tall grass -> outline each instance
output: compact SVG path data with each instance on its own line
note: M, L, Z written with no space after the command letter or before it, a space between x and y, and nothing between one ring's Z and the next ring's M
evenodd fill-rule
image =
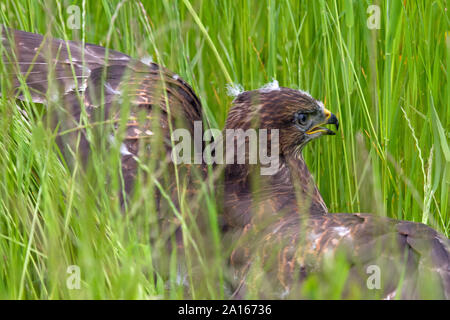
M367 26L369 1L290 1L286 0L242 1L170 0L137 2L133 1L80 1L5 0L0 3L0 23L17 29L103 45L138 58L151 55L155 61L179 74L192 86L201 99L208 125L222 129L232 98L226 95L226 83L239 83L246 89L255 89L276 78L282 86L305 89L326 105L340 120L341 128L336 137L326 137L309 145L303 153L331 212L365 212L429 224L448 236L450 231L449 193L450 173L449 129L450 125L450 84L447 73L450 60L450 27L448 1L402 1L376 2L381 9L380 29L371 30ZM31 103L20 103L3 95L0 100L0 173L0 298L24 299L95 298L185 298L185 289L178 278L177 253L167 252L168 265L160 266L163 245L150 243L156 218L153 193L158 186L153 183L139 185L138 195L124 213L117 197L118 181L107 184L108 171L113 172L120 167L118 145L110 154L101 153L93 169L85 173L79 162L69 167L59 156L54 133L49 132L43 106ZM202 247L195 249L197 229L188 225L182 227L193 233L191 264L188 268L189 296L196 298L223 298L227 295L222 286L227 276L226 254L222 254L217 222L219 211L212 193L205 191L205 201L214 246L211 252ZM69 290L66 285L68 265L78 265L82 273L81 290ZM82 16L81 30L67 28L67 6L78 4ZM321 289L309 281L307 298L337 298L335 291ZM181 220L191 214L189 207L182 207L179 213ZM197 277L194 260L201 262L202 280ZM2 76L0 86L5 89L9 78Z

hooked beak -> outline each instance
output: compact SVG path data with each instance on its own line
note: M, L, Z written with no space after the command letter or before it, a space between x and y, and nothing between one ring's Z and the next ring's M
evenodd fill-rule
M339 122L336 116L326 109L324 109L325 118L325 122L318 125L312 128L308 131L305 133L310 134L312 134L320 132L322 132L326 135L334 135L337 134L333 131L327 128L321 127L321 125L334 124L336 128L337 131L339 127Z

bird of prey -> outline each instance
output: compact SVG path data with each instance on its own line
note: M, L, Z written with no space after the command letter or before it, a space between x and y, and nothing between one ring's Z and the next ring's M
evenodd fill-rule
M423 298L450 298L450 240L424 224L395 220L368 214L335 214L329 213L302 156L302 149L310 141L325 135L334 135L333 131L322 126L330 124L338 125L338 119L319 102L306 92L272 85L258 90L244 92L236 96L226 122L226 128L247 130L252 128L279 129L279 169L273 175L261 176L258 165L246 163L241 165L229 164L225 170L225 219L228 225L233 250L231 262L235 269L235 297L245 297L248 292L267 298L302 298L302 284L308 276L319 276L330 262L342 256L347 264L347 280L342 289L343 297L384 298L402 298L406 299ZM370 276L377 271L378 283Z

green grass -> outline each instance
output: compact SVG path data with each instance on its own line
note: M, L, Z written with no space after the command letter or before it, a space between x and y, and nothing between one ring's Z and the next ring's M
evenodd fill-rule
M258 88L275 77L282 86L305 89L326 105L340 119L341 129L336 137L326 137L309 145L303 153L331 212L368 212L389 217L426 223L448 236L450 231L449 189L450 173L449 129L450 125L450 82L447 74L450 61L450 27L448 1L381 1L381 29L372 31L367 28L367 8L372 1L202 1L178 0L146 1L141 5L134 1L65 1L5 0L0 3L0 23L22 30L44 34L49 31L55 37L79 40L102 45L136 57L152 55L155 61L181 75L194 89L201 99L208 123L222 129L232 98L226 95L226 84L231 81L243 85L246 90ZM110 154L100 153L97 164L85 173L77 162L71 168L60 160L52 133L46 124L45 109L32 103L20 103L2 95L0 99L0 259L0 298L14 299L109 298L149 299L154 298L183 298L186 293L176 282L176 254L167 251L161 241L149 242L155 233L154 183L140 185L133 205L122 211L117 196L119 183L115 178L105 189L108 173L118 169L118 146ZM195 298L226 298L222 284L227 275L225 254L221 254L215 195L204 191L211 235L204 236L214 244L208 248L200 240L195 226L187 225L182 228L192 235L187 260L190 288L187 294ZM305 298L338 298L339 282L330 289L320 289L310 280ZM81 30L67 29L67 6L78 3L83 17ZM81 290L67 290L67 265L79 265L82 275ZM190 208L182 205L179 219L189 221ZM1 87L6 87L7 77L1 76ZM203 280L197 281L197 264ZM16 106L26 111L25 116Z

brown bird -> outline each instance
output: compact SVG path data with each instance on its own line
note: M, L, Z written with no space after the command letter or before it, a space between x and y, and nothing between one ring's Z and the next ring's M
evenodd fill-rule
M302 298L302 285L307 276L317 276L321 279L327 279L323 273L330 261L335 261L342 256L348 265L348 276L343 291L344 297L358 296L365 298L450 298L450 240L424 224L397 220L366 214L330 214L302 157L302 149L308 142L325 135L334 135L332 131L321 126L328 124L338 125L338 119L319 102L305 92L273 85L272 87L240 93L235 99L226 123L226 129L279 129L279 169L272 175L261 176L260 165L248 164L227 164L225 171L225 218L228 224L232 249L231 263L235 270L236 288L234 296L242 298L247 294L270 298ZM379 284L369 276L379 270Z
M59 128L58 144L65 155L70 158L67 149L78 150L84 163L88 161L91 151L96 144L104 142L120 144L120 152L125 194L131 195L136 177L139 157L152 157L157 160L153 171L169 172L164 186L171 190L173 202L177 202L173 165L171 158L172 144L170 134L173 129L184 128L193 134L194 121L202 121L202 109L200 101L189 85L178 75L154 63L144 63L125 54L92 44L57 39L47 36L9 29L4 26L1 31L2 59L10 86L1 88L1 93L9 97L46 104L56 103L59 108L53 108L50 115L54 126ZM192 179L189 165L179 165L180 180ZM151 139L161 141L162 146L151 143ZM160 193L156 190L156 198L160 200ZM86 133L90 129L91 137Z

